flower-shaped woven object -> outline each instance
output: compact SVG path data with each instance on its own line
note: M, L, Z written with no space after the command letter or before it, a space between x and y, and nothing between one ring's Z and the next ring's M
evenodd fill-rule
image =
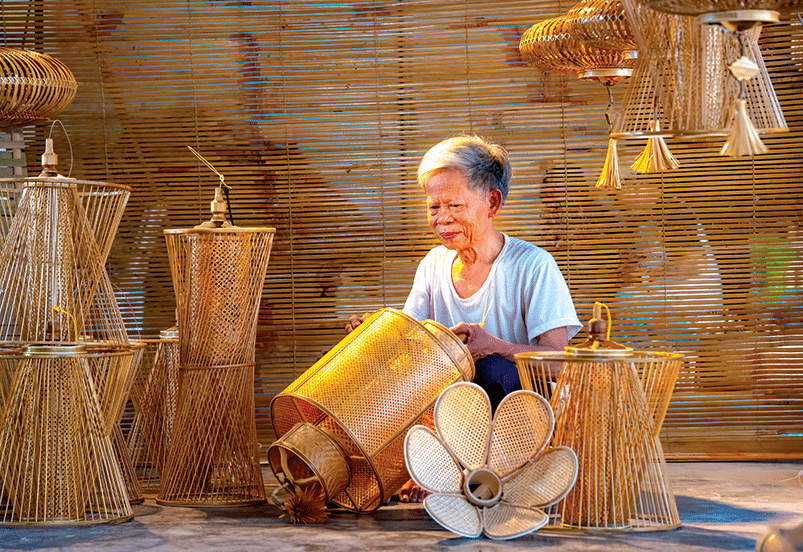
M547 400L532 391L518 391L505 396L492 418L490 401L484 390L474 383L460 382L450 386L439 395L434 411L435 432L424 426L411 427L405 438L405 458L408 470L414 481L430 493L424 501L424 507L433 519L448 530L466 537L477 537L484 532L491 539L509 539L525 535L545 525L549 518L542 509L561 500L572 489L577 476L577 457L571 449L563 446L544 451L554 429L554 414Z

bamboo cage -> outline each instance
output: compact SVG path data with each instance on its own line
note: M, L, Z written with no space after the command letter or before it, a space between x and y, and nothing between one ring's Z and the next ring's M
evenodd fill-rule
M439 393L452 383L472 380L474 367L469 351L450 330L431 320L420 322L396 309L384 308L374 313L272 401L271 414L278 438L268 449L268 463L280 482L291 488L301 487L322 496L325 500L352 511L368 513L380 508L409 478L403 458L404 439L408 429L417 423L432 428L432 411Z
M213 201L213 220L190 229L164 229L173 277L178 317L179 355L178 389L169 447L160 475L160 484L157 502L161 504L193 506L258 504L266 500L259 460L259 446L256 435L254 398L255 336L260 299L275 228L240 228L218 220Z

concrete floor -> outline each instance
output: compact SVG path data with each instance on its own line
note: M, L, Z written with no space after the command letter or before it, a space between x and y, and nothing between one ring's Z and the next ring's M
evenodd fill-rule
M330 522L320 525L290 525L273 504L250 507L226 508L182 508L156 505L152 495L146 494L146 502L133 507L135 519L119 524L56 527L10 526L0 527L0 550L97 551L133 552L138 551L270 551L293 552L307 551L338 552L370 550L389 551L403 550L432 551L491 552L525 549L548 549L552 552L639 551L713 552L755 549L756 540L772 526L791 527L803 520L803 463L720 463L670 463L668 467L683 525L677 530L643 533L626 533L541 530L515 540L466 539L444 530L418 505L401 504L395 500L370 515L359 515L343 511L330 512ZM266 475L269 493L273 484L272 476Z

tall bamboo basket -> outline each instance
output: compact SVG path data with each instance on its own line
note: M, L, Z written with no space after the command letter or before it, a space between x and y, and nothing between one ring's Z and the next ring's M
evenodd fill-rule
M123 346L112 351L104 350L108 346L91 344L63 345L42 344L17 347L5 346L0 353L0 365L5 372L13 374L11 384L5 396L0 434L0 475L3 485L0 489L0 505L4 506L0 519L4 523L38 524L45 525L122 521L132 517L126 486L112 447L108 419L98 399L89 355L133 356L132 350Z
M266 501L258 454L254 399L255 339L259 305L275 228L240 228L215 219L211 221L190 229L167 229L165 234L177 304L179 339L179 362L178 393L169 448L161 478L157 502L161 504L190 506L255 504Z
M274 399L271 404L271 417L278 439L268 450L269 465L280 481L294 486L313 487L325 500L352 511L367 513L376 510L410 478L405 468L403 452L405 434L410 427L419 424L433 428L432 411L439 393L452 383L472 380L475 368L470 353L451 331L434 321L419 322L401 311L385 308L374 313Z
M165 465L175 413L178 390L179 368L179 344L177 327L161 331L158 339L143 340L147 343L146 354L130 396L135 412L127 443L129 453L142 487L148 490L158 490L161 473Z

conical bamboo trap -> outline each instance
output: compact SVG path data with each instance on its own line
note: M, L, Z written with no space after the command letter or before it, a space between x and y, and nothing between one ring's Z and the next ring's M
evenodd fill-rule
M258 454L254 406L255 338L261 293L275 229L271 228L244 228L218 223L206 223L191 229L164 230L176 296L179 336L179 364L178 393L169 448L163 468L157 502L161 504L194 506L255 504L266 501Z
M177 327L166 330L162 330L158 339L144 340L147 344L146 354L134 384L130 397L135 412L127 442L128 450L141 485L146 489L158 489L161 474L166 461L176 406L179 374L179 344Z
M89 355L102 355L104 359L128 357L127 362L114 362L120 365L131 364L131 348L90 345L43 345L6 346L0 352L0 364L4 372L12 374L11 384L4 394L2 425L0 429L0 474L2 481L0 504L4 507L0 521L7 523L37 524L94 523L126 520L132 515L124 480L113 450L110 434L110 411L103 409L95 389L95 377Z
M601 350L572 353L522 353L515 356L523 389L535 389L553 386L551 404L556 416L556 425L552 446L566 445L578 455L579 471L575 488L551 510L550 527L607 530L667 530L681 525L675 500L667 475L663 451L658 437L683 355L668 353Z
M269 465L278 479L289 487L308 489L323 496L324 500L353 511L364 513L375 511L409 479L403 456L404 437L408 429L416 424L432 427L432 410L439 393L452 383L472 380L474 367L469 351L450 330L431 320L420 322L398 310L387 308L374 313L271 402L271 417L278 439L268 450Z

